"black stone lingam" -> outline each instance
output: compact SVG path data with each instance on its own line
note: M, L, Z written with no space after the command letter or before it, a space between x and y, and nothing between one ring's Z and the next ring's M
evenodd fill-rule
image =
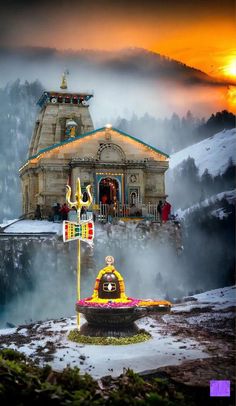
M158 301L142 300L130 298L125 295L125 287L123 278L113 265L114 261L113 257L109 256L105 259L107 266L100 271L96 279L94 290L92 297L76 302L76 311L83 314L87 322L81 326L80 334L93 337L127 337L132 336L138 333L139 329L135 322L137 320L150 314L158 312L165 313L170 312L171 307L171 303L167 301Z

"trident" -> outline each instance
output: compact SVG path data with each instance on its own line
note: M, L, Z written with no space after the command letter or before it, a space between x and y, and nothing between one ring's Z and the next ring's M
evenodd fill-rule
M71 188L68 184L66 187L67 189L66 196L66 200L69 207L71 208L75 207L77 211L77 221L79 225L81 222L80 218L81 210L82 207L88 207L90 206L92 202L91 185L86 186L86 190L88 195L88 199L87 201L83 201L82 197L83 197L81 190L80 178L77 178L77 180L75 198L76 199L73 203L71 200ZM78 239L78 243L77 264L77 299L79 302L80 298L80 272L81 264L80 243L80 239ZM77 322L78 330L80 330L80 313L77 313Z

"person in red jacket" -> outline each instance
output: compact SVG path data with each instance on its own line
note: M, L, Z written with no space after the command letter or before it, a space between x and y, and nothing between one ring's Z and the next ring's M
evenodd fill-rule
M171 211L171 206L169 202L165 201L162 207L162 222L164 223L169 219Z
M64 203L60 211L62 219L63 220L67 220L68 218L68 213L70 210L67 205L68 204Z

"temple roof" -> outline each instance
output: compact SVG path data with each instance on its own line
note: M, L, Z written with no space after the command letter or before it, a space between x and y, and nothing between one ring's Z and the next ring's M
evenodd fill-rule
M97 129L78 136L71 138L70 138L59 143L54 144L48 147L41 150L36 154L32 156L30 156L23 166L24 166L30 161L33 159L38 158L43 154L44 155L45 153L55 149L63 146L77 141L81 139L83 139L99 132L101 132L107 130L107 127L103 127L98 129ZM169 158L169 155L158 149L140 140L139 139L116 128L113 127L110 129L130 139L139 143L157 153L166 157L167 158Z

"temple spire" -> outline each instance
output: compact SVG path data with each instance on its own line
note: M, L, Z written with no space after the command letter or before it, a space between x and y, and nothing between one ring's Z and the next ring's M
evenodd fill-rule
M60 88L64 90L67 89L67 82L66 75L70 74L69 73L67 69L63 74L62 77L61 85Z

